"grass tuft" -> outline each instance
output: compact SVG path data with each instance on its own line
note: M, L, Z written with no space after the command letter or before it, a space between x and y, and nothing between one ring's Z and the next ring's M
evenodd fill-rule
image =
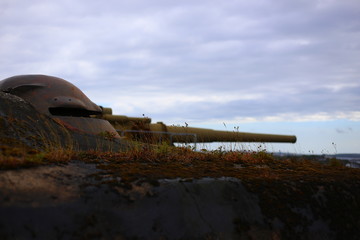
M264 150L256 151L224 151L220 148L212 151L195 151L190 147L173 147L166 144L157 145L139 144L134 144L133 148L120 152L103 152L94 150L83 152L76 152L69 148L52 147L45 151L41 152L22 146L15 147L3 146L0 150L0 169L16 168L58 163L65 163L73 159L89 163L96 163L98 168L104 170L106 174L111 175L123 182L133 181L137 179L146 179L150 181L167 178L183 178L188 179L209 177L213 178L226 177L232 177L248 181L253 181L257 179L262 181L279 180L287 181L307 179L312 180L330 181L343 180L344 176L360 179L360 169L345 168L339 160L332 160L326 164L321 163L312 158L276 157Z

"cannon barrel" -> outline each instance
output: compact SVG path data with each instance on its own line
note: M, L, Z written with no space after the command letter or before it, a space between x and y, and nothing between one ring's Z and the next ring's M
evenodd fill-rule
M183 143L200 142L268 142L291 143L296 143L296 136L290 135L264 134L233 131L223 131L201 128L174 126L168 126L161 122L151 123L151 118L143 117L130 117L122 115L113 115L111 108L102 108L103 114L97 117L107 120L121 135L133 140L156 143L162 141Z
M167 132L171 137L172 142L177 142L181 143L186 142L267 142L290 143L296 143L296 136L290 135L265 134L259 133L253 133L233 131L223 131L201 128L188 127L168 126L162 126L160 131L159 124L163 123L158 123L156 124L150 124L150 130L154 131L158 131Z

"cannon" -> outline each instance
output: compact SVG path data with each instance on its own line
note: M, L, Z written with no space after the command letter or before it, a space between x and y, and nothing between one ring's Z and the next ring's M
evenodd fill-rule
M290 143L296 143L296 136L290 135L265 134L234 131L222 131L202 128L198 128L183 126L165 125L163 122L151 123L151 118L145 117L130 117L122 115L112 115L112 108L106 108L102 107L102 114L96 116L96 117L109 121L112 126L116 129L120 136L137 141L157 143L165 141L171 143L194 143L199 142L203 143L216 142L267 142Z
M44 75L20 75L5 79L0 82L0 90L6 93L18 96L32 105L36 111L52 119L65 127L70 131L95 136L103 136L121 141L131 140L149 143L154 143L167 142L171 144L176 142L181 143L212 142L281 142L296 143L296 136L286 135L262 134L242 132L218 131L207 129L184 126L169 126L161 122L151 123L151 119L147 117L131 117L120 115L112 115L112 109L99 106L94 103L79 89L68 81L60 78Z

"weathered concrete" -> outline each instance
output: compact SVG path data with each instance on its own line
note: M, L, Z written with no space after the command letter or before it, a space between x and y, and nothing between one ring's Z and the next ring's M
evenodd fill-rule
M340 239L345 235L349 239L358 239L352 227L348 235L341 234L334 222L352 220L357 221L353 227L360 226L359 215L349 212L355 218L341 219L330 219L335 216L328 214L331 200L323 188L304 198L310 200L303 202L282 202L280 206L289 211L288 216L281 216L285 209L266 209L278 207L274 205L264 205L261 193L251 191L246 184L236 178L204 179L187 179L160 180L156 182L149 182L140 179L130 184L122 184L120 179L115 179L96 168L96 165L74 161L65 165L44 166L28 169L0 171L0 239ZM269 211L277 212L279 217L268 215ZM359 199L353 199L357 204L348 202L353 206L358 206ZM342 199L350 196L337 196ZM318 205L311 203L312 198ZM345 206L342 211L349 211ZM283 188L278 194L287 190ZM360 208L352 209L358 212Z

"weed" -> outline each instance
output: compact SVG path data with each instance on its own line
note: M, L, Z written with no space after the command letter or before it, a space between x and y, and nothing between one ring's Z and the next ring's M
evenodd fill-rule
M30 154L25 157L25 162L31 163L34 164L39 164L43 163L44 160L46 155L44 152L38 152L40 153Z
M344 166L342 162L340 162L342 161L335 158L330 158L328 161L329 166L336 167L342 167Z
M36 150L23 146L13 146L5 145L0 147L0 168L14 168L53 163L65 163L72 159L76 159L86 162L96 163L98 168L103 169L107 174L111 175L125 183L137 179L146 179L150 181L165 178L182 178L187 179L209 177L215 178L224 177L232 177L248 181L262 180L262 181L282 179L284 181L299 180L304 178L323 181L330 180L343 179L345 174L350 177L359 178L359 169L352 169L344 168L338 159L330 160L329 164L322 164L313 158L285 157L275 157L264 149L256 151L225 151L223 147L211 151L207 150L196 151L190 146L174 147L164 143L158 145L138 143L134 142L131 148L121 152L105 152L93 150L89 151L75 151L71 148L55 146L50 146L43 151Z
M43 153L43 157L46 161L54 163L61 163L70 161L75 154L73 150L70 148L64 148L58 147L60 148L51 149Z
M108 140L115 140L117 138L116 133L111 132L107 131L103 132L102 132L98 134L99 136L103 137Z

